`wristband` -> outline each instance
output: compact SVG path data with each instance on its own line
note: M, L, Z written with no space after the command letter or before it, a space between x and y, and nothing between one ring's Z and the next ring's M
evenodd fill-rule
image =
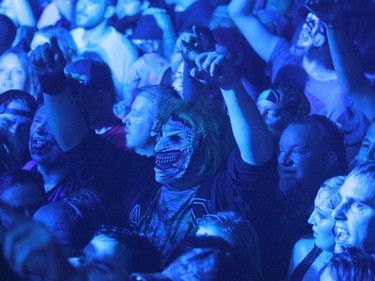
M45 94L50 95L57 95L64 91L67 87L67 82L66 77L64 72L62 72L58 74L53 76L39 76L39 80L41 85L42 92Z

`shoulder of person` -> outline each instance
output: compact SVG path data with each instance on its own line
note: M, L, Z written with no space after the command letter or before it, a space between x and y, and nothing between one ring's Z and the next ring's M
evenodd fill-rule
M315 245L315 241L313 237L309 236L304 236L296 242L293 248L292 256L292 260L294 260L295 264L299 264L309 253L314 247Z
M135 50L136 48L128 36L128 35L121 33L114 28L112 27L110 27L110 35L112 38L116 38L116 40L117 40L125 45L130 46L132 49L134 46Z

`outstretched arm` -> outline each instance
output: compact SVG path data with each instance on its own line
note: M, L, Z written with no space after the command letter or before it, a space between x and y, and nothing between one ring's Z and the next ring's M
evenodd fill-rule
M356 105L366 116L369 120L373 120L375 117L375 88L370 83L365 76L363 67L360 61L360 57L357 49L349 41L343 30L339 27L335 27L333 28L327 27L327 37L328 37L331 54L335 69L339 78L340 84L345 92L350 96Z
M143 15L153 15L158 25L162 32L162 36L163 56L169 61L171 58L173 53L177 38L175 31L172 24L170 16L167 12L166 10L154 7L153 7L146 9L143 13Z
M88 126L83 116L77 106L73 98L69 93L66 86L66 78L64 73L64 69L66 62L55 38L53 38L50 44L46 43L32 51L30 55L31 60L34 65L41 82L42 89L44 94L44 101L46 108L48 124L59 146L63 151L67 151L73 148L85 140L89 133Z
M224 57L216 52L206 52L198 55L195 60L196 68L192 69L191 75L203 83L215 83L220 87L223 97L226 103L230 119L232 129L235 139L240 151L242 159L246 162L253 165L259 165L270 160L273 154L273 143L269 132L266 125L261 116L255 104L243 87L240 79L234 69Z
M326 23L327 34L331 55L335 69L339 78L340 84L345 92L346 93L351 96L357 107L360 108L369 120L373 120L375 117L375 89L370 83L365 76L364 69L361 63L360 56L357 48L350 42L348 37L343 28L345 26L342 21L342 14L344 13L344 9L350 9L350 7L344 5L343 1L333 1L328 5L321 5L321 1L313 1L309 0L305 2L311 10L313 12L323 21Z
M20 26L30 26L34 27L36 24L35 18L30 4L29 1L25 0L13 0L13 8Z
M245 38L255 51L261 58L268 63L274 50L276 46L281 39L281 37L275 35L268 31L266 27L254 16L252 12L254 4L254 0L232 0L228 6L228 11L230 16Z

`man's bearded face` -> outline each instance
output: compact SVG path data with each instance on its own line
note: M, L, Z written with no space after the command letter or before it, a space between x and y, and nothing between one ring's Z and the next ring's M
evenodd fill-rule
M155 173L156 181L163 184L170 184L181 178L185 173L188 167L194 151L193 140L193 131L189 126L185 124L183 120L174 115L169 118L167 122L162 128L160 138L159 138L155 147L156 157L155 168Z

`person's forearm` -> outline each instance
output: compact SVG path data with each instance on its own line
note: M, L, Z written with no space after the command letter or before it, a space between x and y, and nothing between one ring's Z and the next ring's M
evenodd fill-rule
M228 8L228 12L231 17L238 17L251 15L254 7L255 1L253 0L233 0L229 3Z
M12 0L14 1L13 5L16 12L19 23L22 26L33 26L33 28L36 24L35 18L31 7L28 1L26 0Z
M188 62L184 62L183 81L183 88L182 86L183 92L182 97L185 101L189 102L193 102L203 98L208 98L209 95L205 86L201 83L192 77L191 78L190 72L191 68L188 66Z
M331 26L327 25L327 34L331 55L335 69L339 79L340 84L344 92L350 96L356 104L358 108L360 108L371 121L375 116L375 90L365 76L364 69L360 60L360 55L358 51L352 43L348 39L343 29L339 26Z
M273 143L267 127L260 114L255 104L242 85L240 80L238 79L231 89L221 90L228 109L233 134L240 151L242 159L246 162L253 165L259 165L271 159L273 152Z
M269 62L270 59L273 52L281 38L281 37L275 35L268 31L268 30L252 13L253 6L254 4L252 0L232 0L228 6L228 12L231 18L240 31L254 50L264 61Z
M347 38L347 36L342 28L338 27L331 27L327 26L327 34L331 55L334 65L336 71L339 77L342 86L345 92L349 93L356 88L361 86L366 80L358 51L350 42Z
M169 62L171 58L174 50L177 38L175 32L172 27L171 25L168 29L162 30L163 34L162 40L163 40L162 44L163 50L163 55Z
M82 114L78 108L73 98L67 89L58 95L50 95L44 94L44 101L46 109L48 123L53 134L60 148L64 151L68 151L84 141L88 137L89 131L87 124Z
M162 32L162 46L163 50L162 54L169 62L173 53L177 38L176 33L175 31L169 15L164 9L156 8L152 7L154 8L149 8L145 10L143 14L146 15L150 15L154 16L156 22Z

